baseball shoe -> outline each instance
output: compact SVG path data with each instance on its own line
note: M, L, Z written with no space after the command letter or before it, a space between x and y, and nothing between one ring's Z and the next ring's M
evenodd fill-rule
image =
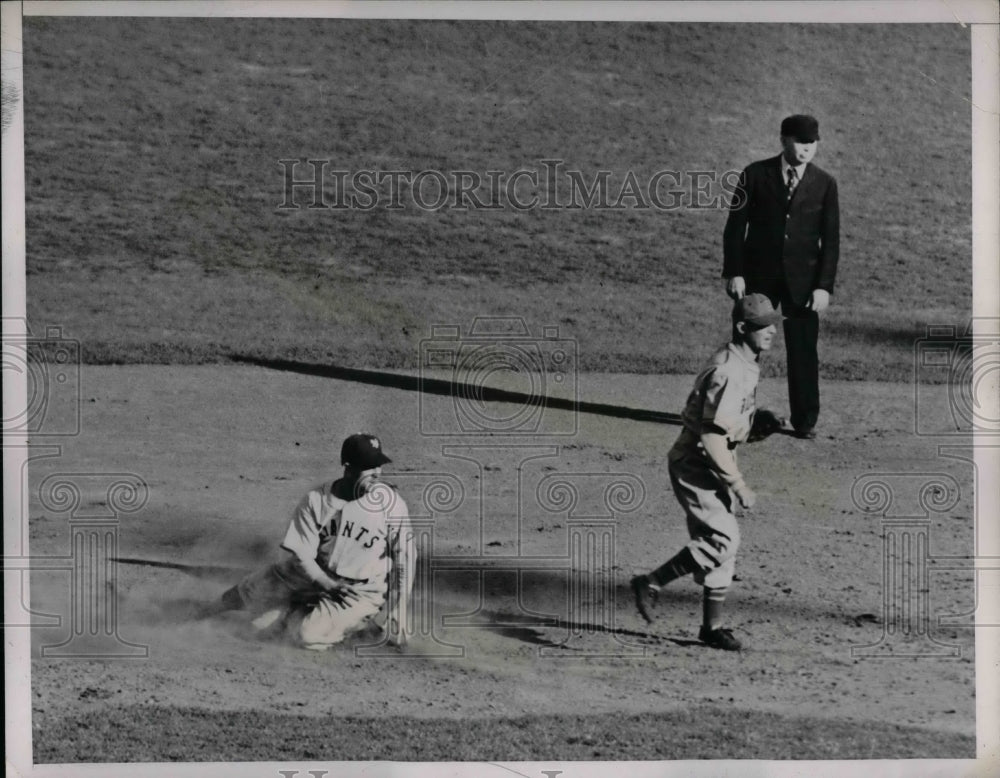
M793 433L795 437L802 439L809 440L814 440L816 437L816 433L815 428L808 428L796 429Z
M636 607L639 613L648 624L653 622L652 614L657 600L657 590L652 587L646 575L640 575L632 578L630 585L632 590Z
M276 607L259 614L256 618L252 619L251 624L255 633L258 638L266 639L278 636L283 632L287 625L292 609L285 607Z
M741 651L742 645L733 635L730 629L718 628L710 630L703 625L700 630L699 635L699 640L711 647L729 651Z

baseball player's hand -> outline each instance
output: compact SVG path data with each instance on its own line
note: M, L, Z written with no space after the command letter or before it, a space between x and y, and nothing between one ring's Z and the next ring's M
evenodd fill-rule
M749 510L753 507L756 501L756 495L754 491L749 488L746 484L738 484L733 490L742 507Z
M741 276L735 276L726 280L726 292L734 300L739 299L745 296L746 290L745 279Z
M359 596L353 586L339 579L330 579L328 584L324 585L324 590L329 594L334 595L345 601L359 600Z
M812 292L810 300L807 304L807 308L819 313L823 312L829 305L830 295L826 290L820 289L816 289Z

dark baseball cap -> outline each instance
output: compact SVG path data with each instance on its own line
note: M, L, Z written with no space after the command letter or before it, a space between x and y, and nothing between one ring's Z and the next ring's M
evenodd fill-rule
M377 436L366 433L355 433L343 441L341 452L341 463L357 470L369 470L393 461L383 453L381 442Z
M792 115L784 119L781 124L780 135L790 137L801 143L809 143L820 139L817 119L809 115Z
M742 321L756 328L762 328L780 322L783 318L782 314L775 310L767 296L755 292L737 300L732 310L732 319L734 323Z

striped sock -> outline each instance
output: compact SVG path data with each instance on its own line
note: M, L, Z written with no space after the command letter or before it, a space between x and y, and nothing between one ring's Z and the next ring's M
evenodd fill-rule
M658 587L662 587L679 578L697 571L699 567L689 548L685 547L667 562L648 575L651 584Z
M724 604L729 587L712 588L708 587L704 587L703 592L703 624L707 630L713 630L718 628L720 622Z

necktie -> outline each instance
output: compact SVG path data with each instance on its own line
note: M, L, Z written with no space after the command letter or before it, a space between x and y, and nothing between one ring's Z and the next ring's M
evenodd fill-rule
M791 199L798 182L798 177L795 168L790 167L788 170L787 193L787 199Z

